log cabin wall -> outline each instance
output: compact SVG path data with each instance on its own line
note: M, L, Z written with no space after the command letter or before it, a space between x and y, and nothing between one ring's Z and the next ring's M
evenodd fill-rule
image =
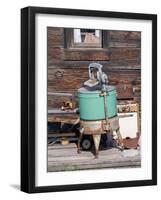
M70 48L70 40L71 34L68 35L68 29L51 27L47 27L48 59L48 92L63 92L76 93L76 92L88 78L88 65L93 61L98 62L103 65L103 70L108 76L109 80L109 84L116 86L117 91L118 95L118 101L122 101L131 100L140 104L141 92L141 33L132 31L114 31L112 30L102 31L102 48ZM61 97L52 95L48 95L48 109L55 108L60 108L65 97Z

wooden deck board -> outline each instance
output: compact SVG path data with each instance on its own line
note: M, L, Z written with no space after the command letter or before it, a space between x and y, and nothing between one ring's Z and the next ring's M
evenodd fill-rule
M57 171L80 170L93 169L108 168L112 168L133 167L140 167L141 163L141 161L140 154L133 156L124 156L125 154L117 149L115 148L108 149L99 151L99 155L98 159L94 159L94 154L90 151L83 151L82 150L80 154L77 153L76 143L71 143L65 146L64 146L60 144L53 144L55 145L48 146L48 172ZM129 150L124 150L127 151Z

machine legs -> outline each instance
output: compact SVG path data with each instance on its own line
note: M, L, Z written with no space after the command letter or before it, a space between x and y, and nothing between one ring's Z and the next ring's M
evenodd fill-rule
M101 138L101 134L93 134L93 138L95 149L95 158L98 158L99 151L99 147ZM119 144L118 148L121 150L122 150L124 149L123 140L119 129L118 129L114 131L116 133L118 140L118 144ZM80 149L80 145L83 135L83 133L80 133L80 135L78 139L77 152L77 153L81 153Z
M123 140L120 132L120 129L119 128L115 131L118 138L118 141L120 149L121 150L125 149L124 148Z
M95 148L95 158L98 158L99 148L101 138L101 134L94 134L93 137Z
M99 148L101 138L101 134L94 134L93 137L93 139L95 147L95 158L98 158ZM79 149L81 149L80 146L81 141L83 136L83 133L80 133L80 135L78 139L77 149L77 153L81 153L81 150Z
M116 118L109 119L109 123L108 124L103 121L95 121L97 122L89 121L81 121L81 127L84 127L80 129L80 134L78 139L77 152L80 153L81 148L80 148L83 135L89 135L93 137L94 144L95 148L95 158L98 158L99 148L100 143L101 139L101 134L108 134L109 130L114 136L114 132L117 136L118 140L118 145L115 145L116 147L122 151L124 148L123 140L120 131L118 117L114 117ZM104 129L104 125L109 125L107 126Z
M80 133L80 135L78 139L77 152L78 153L82 152L80 150L80 145L83 135L83 133Z

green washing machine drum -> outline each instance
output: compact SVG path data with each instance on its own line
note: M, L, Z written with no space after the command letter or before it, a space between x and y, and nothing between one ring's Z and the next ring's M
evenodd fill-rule
M102 120L106 118L105 115L105 110L104 97L102 96L100 96L101 90L93 90L83 87L78 90L79 104L80 119L83 120ZM111 86L107 86L107 92L106 101L107 114L108 118L111 118L117 115L117 108L116 91L115 87Z

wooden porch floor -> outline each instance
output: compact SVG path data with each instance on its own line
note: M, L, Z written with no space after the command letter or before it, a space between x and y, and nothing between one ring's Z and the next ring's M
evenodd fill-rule
M49 145L48 148L48 172L59 171L83 170L91 169L112 168L123 168L140 167L141 165L141 161L140 154L138 150L125 150L122 152L119 150L115 148L108 149L99 151L99 155L98 159L94 159L94 154L90 151L83 151L82 150L80 154L77 153L76 143L71 143L67 145L57 144Z

